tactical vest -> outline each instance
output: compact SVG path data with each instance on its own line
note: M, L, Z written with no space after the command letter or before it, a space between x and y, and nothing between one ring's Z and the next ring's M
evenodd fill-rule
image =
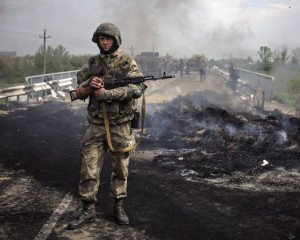
M131 69L130 69L132 58L124 54L119 50L114 53L109 55L102 55L100 54L90 58L86 66L81 70L77 76L78 78L78 82L82 82L93 77L93 76L97 75L105 78L104 81L109 80L116 79L127 76ZM111 125L115 125L127 122L133 119L135 110L136 112L137 106L136 100L129 99L124 101L116 101L112 100L106 101L109 120ZM96 99L93 94L89 96L88 113L88 122L95 124L104 124L104 118L102 110L102 106L103 102Z

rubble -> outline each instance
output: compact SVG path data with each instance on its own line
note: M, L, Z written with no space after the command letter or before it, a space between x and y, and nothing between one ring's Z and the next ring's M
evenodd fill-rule
M219 107L216 103L208 102L206 97L199 93L194 93L186 96L182 96L169 103L158 106L154 106L153 115L148 116L146 124L147 130L146 138L147 144L153 143L159 139L158 146L173 149L177 149L178 152L168 153L166 152L161 155L155 157L154 161L162 167L169 174L184 176L188 175L190 179L196 180L217 178L227 176L231 177L236 176L236 172L243 172L243 177L258 175L264 172L281 167L298 171L300 164L298 161L300 155L299 146L298 148L300 123L299 119L285 115L276 110L273 112L255 112L255 110L243 102L233 110L222 104ZM179 150L185 148L194 148L189 152L181 153ZM180 163L173 162L173 159L181 159Z

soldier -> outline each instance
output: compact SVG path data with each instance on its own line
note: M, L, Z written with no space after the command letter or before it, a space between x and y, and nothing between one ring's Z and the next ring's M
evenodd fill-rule
M183 78L183 76L184 64L183 59L180 59L178 66L178 70L180 71L180 78Z
M103 23L98 26L93 35L92 41L97 44L101 53L90 58L77 74L78 90L90 85L94 91L86 96L81 96L80 100L89 97L89 103L87 108L88 114L87 118L89 123L84 136L81 151L82 164L81 167L81 177L79 185L79 192L82 202L82 211L74 220L70 221L68 227L71 229L79 228L89 222L95 221L96 217L95 204L97 200L96 196L98 191L105 152L110 144L107 139L110 138L114 151L110 148L111 159L112 163L112 170L110 182L111 192L115 200L112 215L118 224L129 224L129 220L123 208L123 200L127 195L127 185L128 169L130 153L133 149L129 147L135 145L135 139L131 127L131 122L134 116L136 109L136 99L142 95L145 89L145 84L130 84L124 87L120 87L109 90L105 89L105 79L115 79L128 76L143 76L138 67L134 59L124 54L120 48L121 42L121 36L118 27L111 23ZM109 121L109 137L106 133L107 129L105 125L105 120ZM123 151L125 148L130 150Z
M232 90L235 91L236 91L236 87L238 82L239 76L240 78L239 73L239 71L231 61L229 64L229 84Z
M204 59L200 57L199 60L199 67L200 81L203 82L201 81L205 82L206 80L206 75L207 67L206 63Z

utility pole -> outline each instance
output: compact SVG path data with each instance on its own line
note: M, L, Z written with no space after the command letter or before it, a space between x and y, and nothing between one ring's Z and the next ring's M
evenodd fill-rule
M47 38L51 38L51 35L48 35L47 37L46 30L47 29L43 29L43 36L39 35L41 36L38 37L43 38L43 52L44 56L43 67L43 74L46 74L46 40Z
M134 49L132 45L130 49L131 53L131 57L134 57L134 53L135 47Z

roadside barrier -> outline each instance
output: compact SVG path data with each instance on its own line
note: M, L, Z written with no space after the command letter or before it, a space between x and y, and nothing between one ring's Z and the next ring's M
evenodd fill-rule
M240 74L240 78L238 79L237 90L242 94L244 98L246 98L253 107L264 109L264 101L271 101L273 96L273 86L275 78L276 77L272 76L239 68L238 69ZM229 77L228 70L220 69L216 69L221 75L222 79L229 84Z
M30 99L35 99L38 101L50 95L55 98L59 97L64 98L64 92L74 89L75 82L75 78L65 78L65 79L45 81L46 82L37 82L32 84L26 85L21 85L0 89L0 97L7 105L9 101L14 100L20 102L22 97L26 102Z

